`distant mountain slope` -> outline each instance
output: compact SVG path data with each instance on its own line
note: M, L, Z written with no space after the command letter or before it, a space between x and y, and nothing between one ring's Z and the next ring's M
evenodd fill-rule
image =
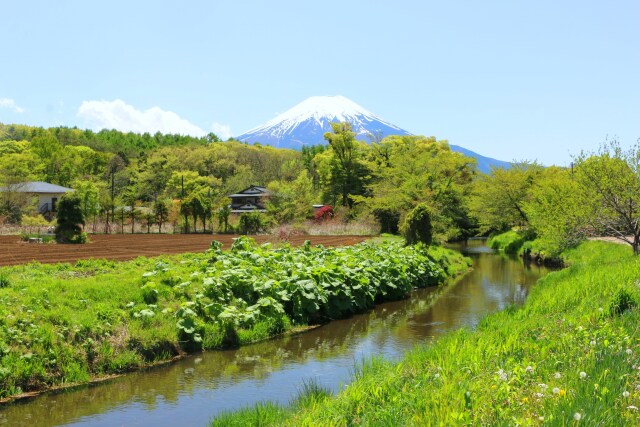
M512 163L495 159L483 156L479 154L460 146L449 144L452 151L461 153L466 156L475 158L477 161L477 166L478 170L484 173L489 173L492 167L500 167L509 168Z
M342 96L314 96L309 98L264 124L259 126L240 135L236 139L251 143L259 143L282 148L299 149L305 145L327 144L323 137L324 133L331 131L330 122L351 122L357 139L370 142L372 136L377 139L383 138L390 135L411 135L413 134L392 124L380 118L354 102ZM452 150L478 159L478 169L483 172L489 172L491 165L508 167L510 163L483 156L459 146L451 145Z

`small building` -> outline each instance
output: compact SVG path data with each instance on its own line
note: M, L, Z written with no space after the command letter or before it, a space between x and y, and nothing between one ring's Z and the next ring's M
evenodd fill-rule
M8 187L4 187L0 188L0 191L11 191L19 193L27 193L35 198L37 196L37 213L41 214L49 220L55 217L57 210L57 204L58 200L63 194L74 191L73 189L57 185L39 181L27 182L14 184Z
M266 188L262 186L253 185L237 193L228 196L231 200L231 213L257 212L265 212L266 210L265 203L267 198L270 194Z

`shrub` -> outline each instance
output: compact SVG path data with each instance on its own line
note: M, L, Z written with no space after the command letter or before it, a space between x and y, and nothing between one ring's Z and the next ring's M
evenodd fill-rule
M380 224L381 229L381 233L398 234L399 229L400 213L393 209L388 209L381 208L373 210L373 214L377 220Z
M246 213L241 214L238 227L238 231L242 234L256 234L260 232L264 232L268 226L267 220L263 214L256 212Z
M419 243L423 243L427 245L431 244L433 240L433 232L431 220L432 213L429 207L425 204L419 204L408 214L403 225L403 233L407 245L413 245Z
M85 233L82 232L82 227L85 223L81 207L81 199L74 193L67 193L61 197L58 207L57 224L55 231L56 241L59 243L85 243L87 238Z

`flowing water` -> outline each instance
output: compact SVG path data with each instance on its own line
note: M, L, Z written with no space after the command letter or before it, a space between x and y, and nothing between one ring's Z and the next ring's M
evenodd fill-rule
M294 398L304 381L312 380L335 392L349 380L354 367L359 361L372 356L397 358L417 344L426 342L450 330L462 327L473 327L487 314L524 301L531 286L548 271L544 267L523 264L521 260L494 254L479 239L455 246L474 260L473 271L455 283L441 288L415 291L408 300L381 304L368 313L337 321L300 335L260 343L235 350L204 352L165 366L126 375L104 383L44 395L0 408L0 424L28 426L83 425L90 426L204 425L217 413L268 400L285 404Z

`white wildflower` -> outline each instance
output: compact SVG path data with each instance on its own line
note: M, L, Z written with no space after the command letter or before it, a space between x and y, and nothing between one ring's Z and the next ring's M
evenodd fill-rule
M498 375L500 380L503 381L507 381L507 376L506 372L502 369L498 369L500 370L496 372Z
M556 372L554 376L555 379L559 379L561 378L561 374L558 372Z
M635 410L637 411L638 409L639 408L633 405L631 405L626 408L630 410Z
M575 419L573 420L580 421L582 417L582 415L580 413L576 412L573 417Z
M626 354L629 355L630 355L634 352L629 348L626 349Z
M590 343L591 346L595 346L596 345L596 341L595 340L591 340Z
M538 398L543 398L544 396L544 394L542 393L537 392L539 393L534 393L534 396Z
M630 395L630 393L629 392L625 390L626 391L623 391L622 395L624 398L628 398Z
M560 389L558 387L554 387L552 391L554 395L555 394L559 394L560 393Z
M543 383L541 383L537 385L541 388L541 389L546 390L548 387L549 386Z
M527 366L525 370L525 372L529 373L533 373L534 369L532 366Z
M582 371L581 371L579 375L581 379L585 379L587 376L586 372Z

